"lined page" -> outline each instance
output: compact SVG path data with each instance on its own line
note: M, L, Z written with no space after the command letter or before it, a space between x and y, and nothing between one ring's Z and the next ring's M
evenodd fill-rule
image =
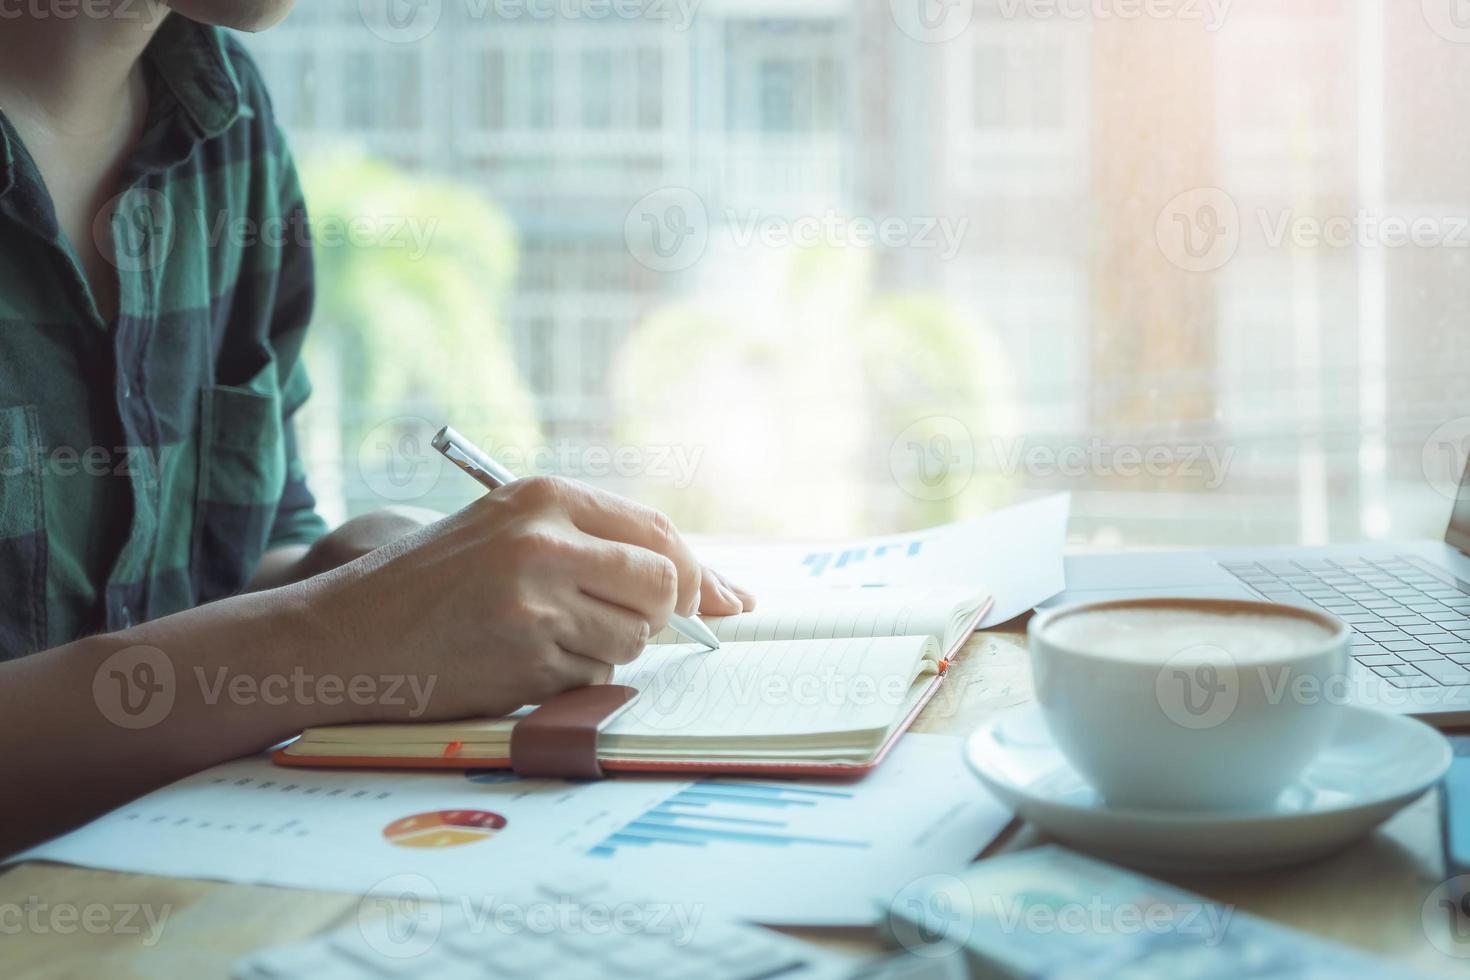
M755 611L727 617L704 617L704 621L722 643L756 641L926 635L939 638L947 650L954 638L950 635L962 609L974 610L982 600L973 589L846 588L779 592L759 595ZM688 640L667 627L652 638L651 644L686 644Z
M678 740L696 738L729 741L886 729L908 700L915 678L934 671L939 647L932 637L909 636L731 643L714 652L692 645L650 647L635 663L615 669L614 682L636 687L641 695L602 731L610 749L626 737Z

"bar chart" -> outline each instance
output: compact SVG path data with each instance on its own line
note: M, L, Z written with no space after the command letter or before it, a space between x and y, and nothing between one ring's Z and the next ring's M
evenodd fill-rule
M591 848L588 853L596 857L612 857L621 851L673 848L707 848L713 845L738 845L768 848L814 847L858 849L871 848L871 841L799 830L796 825L811 825L813 810L851 803L854 793L837 787L816 787L790 784L717 781L702 781L691 784L653 806Z
M858 563L897 558L914 558L920 555L924 543L923 539L914 539L906 542L902 541L867 547L853 547L836 551L811 552L802 559L802 567L808 570L811 578L820 579L829 571L836 572Z

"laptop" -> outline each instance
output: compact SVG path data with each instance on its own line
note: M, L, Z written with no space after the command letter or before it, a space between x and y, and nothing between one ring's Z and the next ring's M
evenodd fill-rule
M1338 696L1348 702L1411 715L1443 728L1470 724L1470 529L1470 470L1467 466L1443 540L1403 541L1320 547L1293 546L1081 555L1065 558L1066 590L1044 604L1043 608L1075 602L1146 596L1249 598L1319 607L1353 627L1353 671Z

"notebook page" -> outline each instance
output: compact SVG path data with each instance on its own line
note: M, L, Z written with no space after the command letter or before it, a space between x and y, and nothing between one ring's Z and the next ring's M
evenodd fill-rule
M911 589L907 588L855 589L840 588L760 593L756 610L728 617L702 617L705 623L723 643L732 642L886 636L932 636L948 641L960 607L975 607L981 600L975 590L964 588ZM689 641L668 627L654 636L652 644L685 644Z
M931 637L913 636L729 643L716 652L693 645L650 647L635 663L615 669L614 682L638 688L640 696L602 730L608 749L625 737L673 739L716 738L724 741L885 729L908 700L915 677L935 670L939 644Z

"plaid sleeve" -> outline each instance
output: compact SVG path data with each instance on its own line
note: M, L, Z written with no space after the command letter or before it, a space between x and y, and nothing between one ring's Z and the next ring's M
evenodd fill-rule
M328 530L325 522L316 511L316 502L307 484L305 469L301 459L294 416L310 395L310 385L302 358L302 347L313 310L315 289L313 257L308 235L287 235L281 257L275 306L272 312L271 337L281 381L284 440L287 469L286 480L268 540L268 548L313 543ZM282 162L282 214L290 228L308 228L308 220L298 175L288 155Z

